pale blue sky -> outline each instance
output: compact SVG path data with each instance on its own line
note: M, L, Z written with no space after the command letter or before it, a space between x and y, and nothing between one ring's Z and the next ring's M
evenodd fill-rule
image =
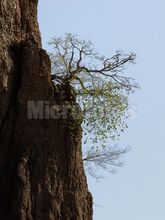
M115 50L122 49L126 51L134 51L137 55L137 64L127 70L133 72L133 76L139 83L141 87L140 91L133 95L131 102L138 106L138 117L129 121L129 128L124 134L120 141L120 145L128 145L132 146L132 152L126 155L126 165L115 175L105 174L105 179L98 182L89 177L89 187L94 197L94 220L165 220L165 214L165 139L165 102L164 98L165 90L165 75L164 71L165 55L165 27L164 23L165 19L165 0L102 0L59 0L48 0L50 1L40 0L39 5L39 16L40 26L44 48L48 48L46 43L54 35L61 35L67 32L77 34L84 39L89 39L93 41L98 51L106 55L112 55Z

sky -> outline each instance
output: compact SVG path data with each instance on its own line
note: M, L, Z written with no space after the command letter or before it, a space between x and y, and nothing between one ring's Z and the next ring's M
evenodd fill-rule
M113 55L116 50L132 51L137 54L136 65L128 67L127 73L132 75L140 85L141 89L131 96L130 104L136 109L128 123L129 127L119 141L119 146L131 146L132 150L125 157L125 164L123 168L118 169L117 174L104 173L104 179L97 181L89 176L88 179L89 188L93 195L94 199L94 220L107 220L111 219L116 220L165 220L165 210L164 206L165 202L165 145L164 141L165 133L165 99L164 101L165 88L164 84L165 80L164 66L165 60L165 30L164 26L165 16L165 1L163 0L95 0L59 0L48 0L50 1L39 0L39 20L42 37L43 47L49 49L47 43L53 35L60 36L67 32L79 35L83 39L90 39L94 44L97 51L104 55Z

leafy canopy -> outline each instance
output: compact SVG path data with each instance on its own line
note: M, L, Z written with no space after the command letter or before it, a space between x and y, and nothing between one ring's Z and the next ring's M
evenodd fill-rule
M130 76L126 76L124 71L128 64L132 63L133 64L135 60L135 53L126 54L121 51L117 51L113 56L109 57L101 56L94 50L93 45L90 41L81 40L79 37L71 34L66 34L64 38L54 37L49 44L53 46L53 52L49 54L51 59L52 67L52 79L55 84L64 84L69 83L71 86L77 101L81 107L84 114L83 129L85 137L84 140L84 144L90 145L90 148L85 159L89 161L93 158L99 160L99 158L104 158L100 164L107 163L109 157L111 160L113 156L113 160L121 154L126 152L126 150L115 150L112 155L112 149L106 153L100 154L100 145L102 145L103 149L107 146L107 141L110 137L114 141L127 126L126 121L128 114L128 98L130 93L134 91L138 86ZM105 161L104 155L111 155L107 156ZM93 156L91 156L91 151Z

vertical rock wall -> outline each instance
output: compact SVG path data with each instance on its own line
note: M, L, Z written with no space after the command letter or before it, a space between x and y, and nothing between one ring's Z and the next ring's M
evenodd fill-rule
M63 88L55 88L52 84L50 77L50 60L46 53L41 47L40 35L37 20L37 0L0 0L0 220L92 220L92 199L91 195L88 191L86 179L83 167L81 151L81 121L75 121L71 118L55 120L51 119L36 119L30 120L27 116L27 103L30 99L34 101L45 100L62 104L66 102L74 103L74 99L68 95L68 91ZM75 125L70 130L70 124Z

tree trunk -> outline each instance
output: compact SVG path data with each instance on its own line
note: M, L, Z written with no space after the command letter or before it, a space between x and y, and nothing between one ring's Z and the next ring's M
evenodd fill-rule
M81 124L80 120L75 120L70 116L65 119L54 119L50 118L28 119L28 101L33 100L51 104L55 102L60 105L66 103L75 104L74 98L65 87L57 88L52 84L50 76L50 61L48 56L41 46L40 35L37 20L37 0L0 0L0 205L0 220L92 220L92 197L88 190L86 178L84 173L81 150Z

